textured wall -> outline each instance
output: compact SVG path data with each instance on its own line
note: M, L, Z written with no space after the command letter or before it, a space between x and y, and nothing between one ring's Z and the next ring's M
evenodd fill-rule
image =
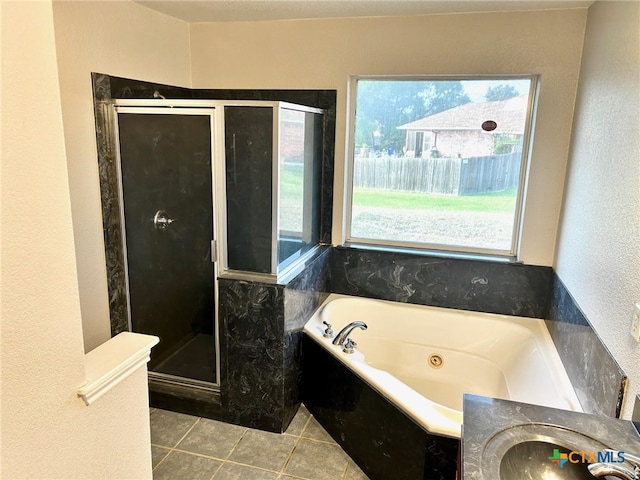
M8 479L151 479L151 463L146 368L140 369L88 408L77 396L77 388L84 383L84 357L78 289L55 48L51 2L1 2L2 60L2 368L2 452L0 477Z
M195 88L319 88L338 89L334 211L342 212L347 96L348 75L419 74L541 74L536 134L526 207L522 252L522 260L528 264L551 266L554 258L555 239L560 210L586 14L585 8L537 12L469 14L399 17L191 24L192 81ZM341 243L341 218L334 218L333 243Z
M555 270L596 330L629 377L628 394L623 410L623 418L630 418L633 398L640 390L640 347L629 334L633 305L640 300L640 120L639 116L640 54L640 4L636 2L596 2L589 10L572 141L564 208L559 237Z
M181 86L190 86L190 61L188 24L148 9L131 1L54 1L55 44L58 62L60 89L67 155L81 306L86 349L90 350L110 338L106 272L104 250L91 79L91 71Z

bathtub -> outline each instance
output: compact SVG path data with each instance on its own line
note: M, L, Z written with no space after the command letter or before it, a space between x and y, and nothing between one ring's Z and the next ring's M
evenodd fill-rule
M543 320L408 304L331 294L304 327L305 333L364 381L429 433L457 438L461 435L463 393L469 393L576 411L582 410ZM369 328L365 331L355 328L350 337L358 343L353 354L343 353L342 347L331 344L332 339L323 337L325 320L331 324L335 335L346 325L355 320L363 320Z

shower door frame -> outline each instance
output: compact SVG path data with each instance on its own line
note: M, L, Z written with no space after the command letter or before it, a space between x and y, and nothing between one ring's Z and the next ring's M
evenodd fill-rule
M213 267L214 337L216 382L210 382L153 371L148 372L149 379L164 383L190 387L208 391L219 392L221 382L219 324L218 261L220 257L218 239L222 233L219 211L216 207L219 202L220 180L216 159L225 154L220 149L220 102L217 101L146 99L116 99L112 106L113 131L115 143L115 154L121 228L121 243L123 251L126 310L128 330L133 332L131 313L131 306L129 286L129 272L126 233L125 211L120 146L118 114L123 113L150 115L193 115L208 116L210 120L211 170L211 190L213 239L211 241L211 262Z

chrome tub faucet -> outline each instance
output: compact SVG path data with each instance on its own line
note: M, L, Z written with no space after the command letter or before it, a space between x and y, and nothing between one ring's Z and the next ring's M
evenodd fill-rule
M348 337L355 328L359 328L365 330L369 327L362 321L353 321L347 325L343 328L341 330L332 341L332 345L343 345L347 341Z

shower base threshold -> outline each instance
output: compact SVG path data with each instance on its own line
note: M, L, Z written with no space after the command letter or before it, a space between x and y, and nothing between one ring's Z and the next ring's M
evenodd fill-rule
M216 383L216 373L214 335L198 334L196 336L181 347L165 360L150 370L153 372L171 375L188 379L192 379L204 382Z

